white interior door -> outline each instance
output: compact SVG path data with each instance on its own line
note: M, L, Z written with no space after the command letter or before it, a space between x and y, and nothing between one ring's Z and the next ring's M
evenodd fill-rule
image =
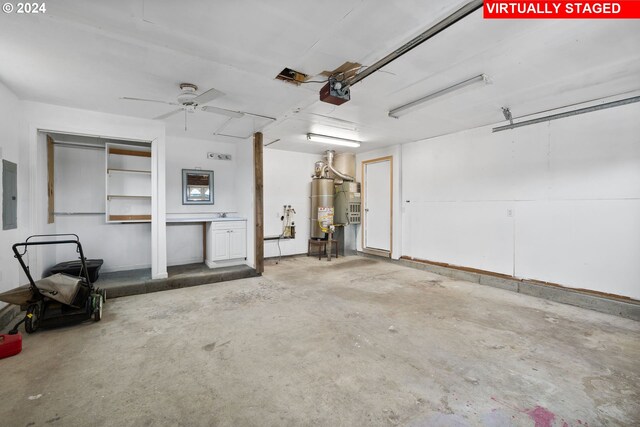
M365 204L364 235L364 248L374 249L391 252L391 160L384 160L379 162L365 163L364 174L364 200Z

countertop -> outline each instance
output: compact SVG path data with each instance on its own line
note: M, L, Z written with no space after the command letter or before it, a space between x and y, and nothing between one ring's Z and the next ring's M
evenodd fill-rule
M182 214L166 214L166 222L169 223L199 222L215 222L238 221L246 221L246 218L238 217L220 217L215 214L198 214L194 215Z

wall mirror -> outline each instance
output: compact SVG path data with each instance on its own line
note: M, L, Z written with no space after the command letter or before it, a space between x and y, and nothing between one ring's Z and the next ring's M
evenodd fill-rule
M182 176L183 204L187 205L192 204L214 204L214 171L203 170L183 169L182 172Z

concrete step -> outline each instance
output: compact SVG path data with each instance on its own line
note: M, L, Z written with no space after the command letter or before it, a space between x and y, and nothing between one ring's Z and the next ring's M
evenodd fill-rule
M246 265L210 269L203 264L191 264L193 265L172 267L168 268L169 277L165 279L151 279L150 269L144 269L107 273L103 273L95 284L96 286L107 290L107 298L113 298L175 289L234 280L260 276L254 269Z

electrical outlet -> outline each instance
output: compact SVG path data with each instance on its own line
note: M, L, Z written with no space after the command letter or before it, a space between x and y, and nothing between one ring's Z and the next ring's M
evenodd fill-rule
M513 209L507 209L507 217L513 217Z
M232 160L232 156L230 154L214 153L209 152L208 154L207 152L207 157L208 159L219 160Z

